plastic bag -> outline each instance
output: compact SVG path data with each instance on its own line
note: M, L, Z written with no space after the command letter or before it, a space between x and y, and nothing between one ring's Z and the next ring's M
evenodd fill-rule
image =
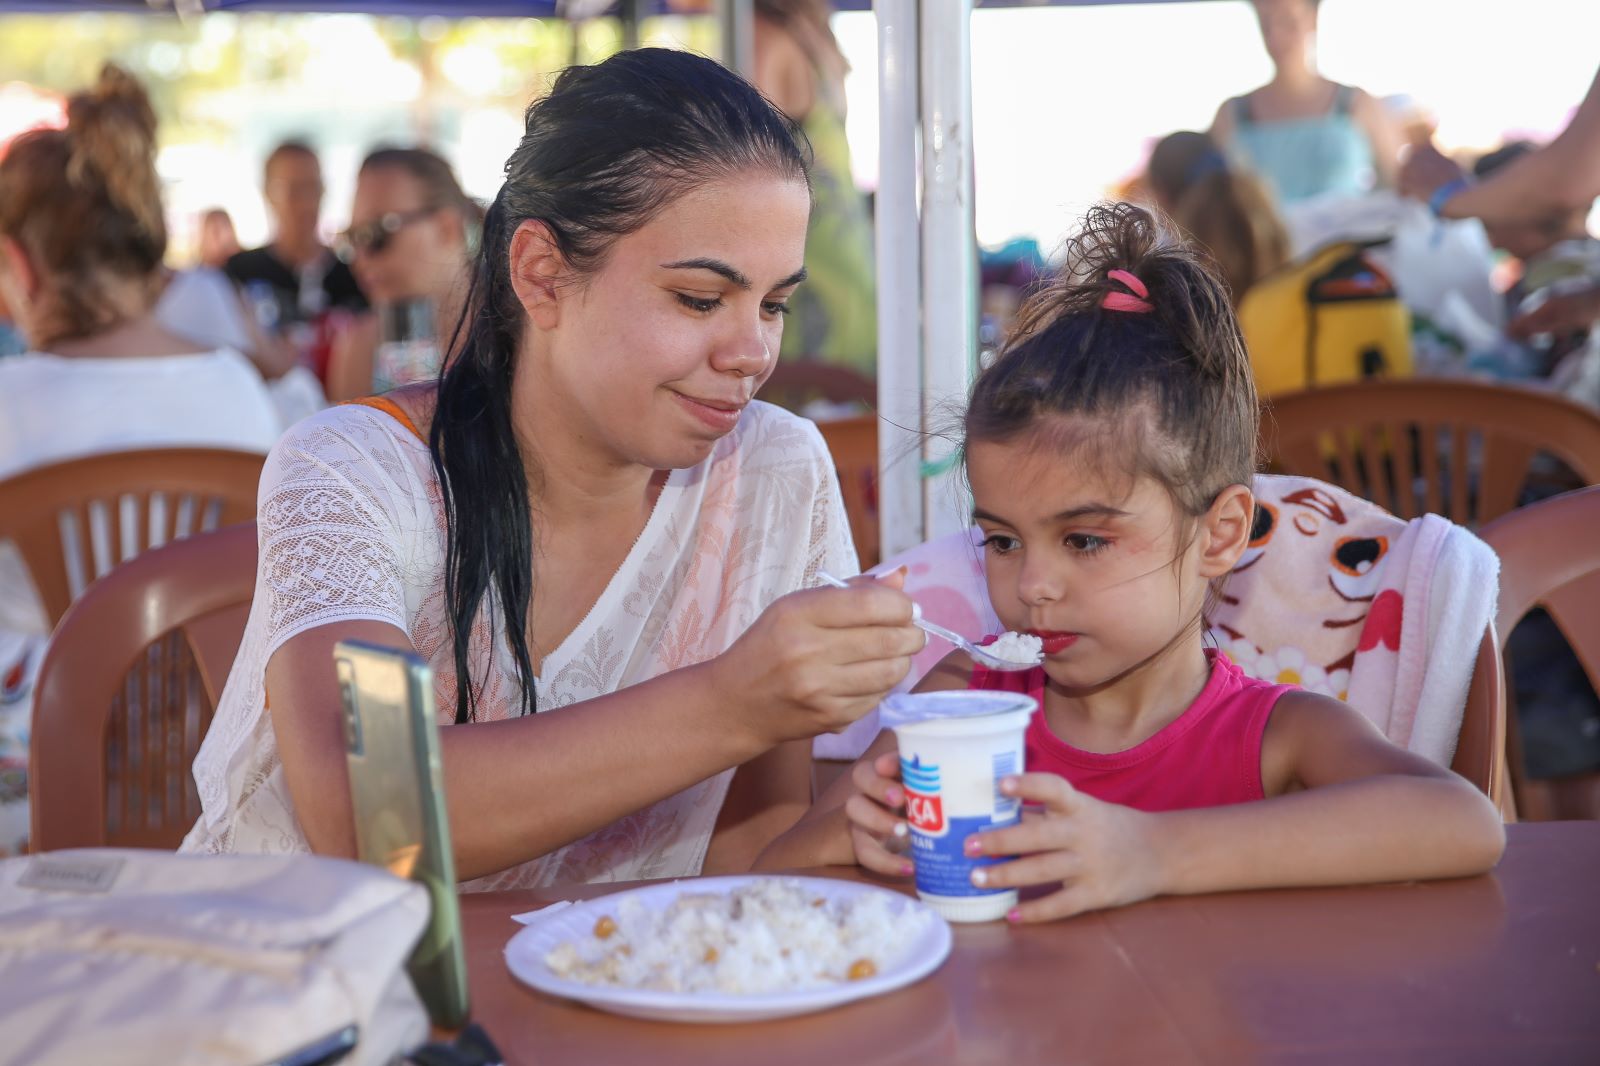
M428 1038L427 1018L403 967L429 916L426 889L371 866L304 854L195 856L127 849L82 849L0 860L0 1062L36 1065L93 1063L246 1066L288 1060L312 1048L357 1043L343 1062L376 1066L392 1062Z

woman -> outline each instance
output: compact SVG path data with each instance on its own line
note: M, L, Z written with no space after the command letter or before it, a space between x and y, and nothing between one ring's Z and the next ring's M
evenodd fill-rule
M1152 150L1145 181L1158 206L1212 255L1229 290L1236 310L1251 287L1267 274L1285 264L1290 258L1290 238L1269 194L1258 179L1230 164L1208 135L1183 130L1164 137Z
M46 463L106 450L168 443L268 449L278 430L261 378L239 352L196 345L162 326L154 311L169 278L163 266L167 237L155 165L155 115L141 86L128 73L108 64L94 88L69 100L67 128L33 131L14 140L0 165L0 293L32 350L0 363L0 478Z
M1210 132L1214 140L1239 156L1269 182L1283 205L1326 194L1357 195L1376 185L1393 186L1401 136L1379 102L1361 89L1336 83L1318 74L1315 52L1319 0L1252 0L1266 48L1275 68L1273 80L1245 96L1227 100L1218 111Z
M153 312L169 278L163 266L167 237L155 166L155 115L140 84L121 69L107 65L94 88L69 100L67 128L29 132L13 142L0 165L0 292L32 350L0 363L0 478L46 463L116 448L176 443L267 449L276 437L276 424L260 376L238 352L198 346L161 326Z
M46 464L105 451L168 445L231 447L266 452L278 435L277 419L260 375L237 350L193 343L162 325L155 308L168 280L162 263L167 239L154 161L156 118L142 87L122 70L108 65L93 88L70 99L66 128L31 131L12 142L0 163L0 298L30 350L0 360L0 479ZM20 557L9 543L0 543L0 771L0 855L16 848L28 832L23 774L9 772L25 765L32 674L37 669L48 627Z
M810 191L792 128L751 86L706 58L652 48L566 71L527 114L526 131L486 219L458 354L437 382L323 413L293 429L269 459L261 488L259 592L237 661L195 769L204 813L184 847L209 852L311 850L349 855L354 847L338 690L329 655L336 640L352 638L415 649L435 670L444 776L459 874L494 888L747 869L762 846L795 821L808 803L810 737L860 718L905 674L922 641L905 595L883 585L803 591L821 570L855 565L831 462L813 425L750 399L773 367L785 306L800 281Z
M469 278L468 251L471 236L482 222L482 211L461 189L447 161L426 149L386 148L370 153L359 170L350 226L343 238L341 253L350 260L361 288L376 310L359 318L334 344L328 367L327 388L332 399L350 399L379 393L436 376L453 327L460 316ZM387 315L392 320L386 331L382 317Z

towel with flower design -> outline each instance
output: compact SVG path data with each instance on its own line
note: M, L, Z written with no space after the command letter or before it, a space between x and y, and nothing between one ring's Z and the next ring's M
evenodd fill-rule
M1279 683L1291 683L1350 702L1396 743L1445 765L1452 757L1478 649L1497 602L1498 561L1491 550L1470 532L1434 514L1407 522L1334 486L1308 478L1261 475L1255 479L1257 509L1249 547L1224 585L1209 619L1211 639L1249 675Z

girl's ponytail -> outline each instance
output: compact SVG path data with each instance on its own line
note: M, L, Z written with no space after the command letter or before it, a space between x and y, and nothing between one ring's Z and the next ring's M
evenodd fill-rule
M1208 255L1186 242L1163 216L1131 203L1112 203L1093 206L1065 248L1065 261L1056 275L1028 298L997 360L975 382L965 424L967 440L1006 442L1044 422L1059 416L1088 418L1098 424L1095 462L1134 462L1134 473L1155 476L1192 516L1205 512L1217 492L1231 484L1248 483L1254 468L1258 412L1253 376L1228 291Z

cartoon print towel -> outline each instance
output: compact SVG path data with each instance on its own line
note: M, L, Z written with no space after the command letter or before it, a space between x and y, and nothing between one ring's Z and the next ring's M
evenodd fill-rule
M1261 474L1254 481L1259 506L1249 547L1222 589L1222 599L1211 615L1211 636L1248 674L1268 680L1294 683L1347 701L1382 729L1390 741L1446 766L1453 756L1478 647L1494 611L1498 588L1498 560L1488 547L1468 531L1435 514L1405 522L1373 504L1318 480Z

